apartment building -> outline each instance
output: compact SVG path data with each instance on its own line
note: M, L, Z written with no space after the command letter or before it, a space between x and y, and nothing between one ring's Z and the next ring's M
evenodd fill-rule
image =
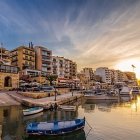
M18 66L20 70L27 69L35 69L35 52L32 45L29 45L29 47L25 46L21 46L11 51L10 50L11 60L11 65L16 66Z
M76 78L77 68L77 64L74 62L70 60L63 57L55 56L53 56L53 74L59 75L58 76L58 78L62 78L71 79Z
M94 79L94 75L93 70L92 68L82 68L84 69L80 72L83 73L84 73L86 77L90 80L93 80Z
M128 80L126 74L123 72L119 70L114 70L114 83L127 81Z
M65 59L65 76L64 77L68 79L70 78L70 60L69 59Z
M47 49L47 48L40 46L36 46L34 47L36 54L36 69L42 71L42 74L47 75L48 74L52 74L52 51Z
M10 54L9 50L6 49L2 47L0 49L0 60L5 64L10 65L11 63Z
M110 84L111 84L112 81L111 78L112 80L111 75L111 70L110 70L106 67L99 67L98 69L97 67L95 74L101 77L102 78L102 82L104 82Z
M136 74L133 72L125 72L123 73L127 76L128 80L128 81L132 81L133 82L137 81Z
M65 78L65 58L64 57L54 56L53 57L53 74L58 75L58 78Z
M70 79L75 79L77 75L77 66L76 62L74 62L70 60Z

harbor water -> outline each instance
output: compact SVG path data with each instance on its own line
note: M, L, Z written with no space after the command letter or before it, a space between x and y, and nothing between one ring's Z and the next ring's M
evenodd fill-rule
M0 130L2 133L1 139L4 140L50 140L103 140L139 140L140 138L140 132L139 134L140 126L140 97L137 97L137 99L130 102L123 102L119 103L116 101L101 101L85 100L84 98L79 101L79 104L76 112L64 111L46 111L30 116L24 116L22 115L22 111L23 107L21 106L0 107L0 124L2 130ZM87 122L83 131L79 131L68 135L56 137L30 137L25 133L26 124L30 122L36 122L60 120L69 120L77 118L82 118L85 116Z

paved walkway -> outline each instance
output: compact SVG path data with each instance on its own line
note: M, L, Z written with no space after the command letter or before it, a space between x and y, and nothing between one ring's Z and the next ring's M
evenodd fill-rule
M49 104L57 102L58 104L62 104L68 102L70 100L72 100L76 98L80 98L82 95L76 92L73 93L73 95L72 97L72 93L69 92L69 93L58 95L56 97L56 102L55 100L55 96L48 97L37 99L30 98L28 97L22 96L22 93L18 93L14 92L12 93L8 93L9 95L18 101L24 104L26 104L30 106L39 105L41 106L42 104L42 106L49 105Z
M4 92L0 92L0 106L5 106L16 105L20 105L20 103L15 100L5 93Z

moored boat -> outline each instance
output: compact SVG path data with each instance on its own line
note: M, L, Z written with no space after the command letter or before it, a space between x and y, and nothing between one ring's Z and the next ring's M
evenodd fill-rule
M118 100L118 97L116 96L110 96L106 94L94 94L90 95L86 94L85 97L85 99L94 100Z
M134 94L140 94L140 88L138 86L134 86L133 88L132 86L131 93Z
M72 133L69 133L65 135L60 135L56 136L52 137L54 136L47 136L47 140L56 140L56 137L57 137L58 140L62 139L65 140L86 140L86 135L84 130L82 129L83 130L76 131ZM46 140L46 136L44 135L45 136L41 135L37 136L38 135L30 135L26 137L25 136L24 140Z
M64 105L59 105L58 108L61 109L65 110L66 111L76 111L76 106Z
M41 107L33 107L35 108L31 108L23 110L23 115L32 115L43 111L43 108Z
M127 98L131 100L132 98L133 100L133 96L131 92L130 91L129 87L125 86L123 86L121 91L120 92L120 97L123 98Z
M51 136L58 135L62 135L73 132L83 129L85 125L85 118L81 119L77 119L69 121L62 121L46 122L36 122L27 124L26 130L27 134L32 135L44 135Z

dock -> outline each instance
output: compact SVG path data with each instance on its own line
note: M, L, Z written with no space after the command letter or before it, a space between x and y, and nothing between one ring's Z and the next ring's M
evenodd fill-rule
M80 98L84 96L85 95L76 92L75 93L74 92L72 97L72 94L73 93L68 93L60 95L57 95L56 98L56 102L55 100L55 96L47 97L38 99L28 98L30 97L21 96L23 95L19 93L15 93L9 94L11 97L20 103L24 105L29 107L40 106L45 108L46 106L50 106L52 104L57 103L57 105L61 105L64 104L69 103Z

